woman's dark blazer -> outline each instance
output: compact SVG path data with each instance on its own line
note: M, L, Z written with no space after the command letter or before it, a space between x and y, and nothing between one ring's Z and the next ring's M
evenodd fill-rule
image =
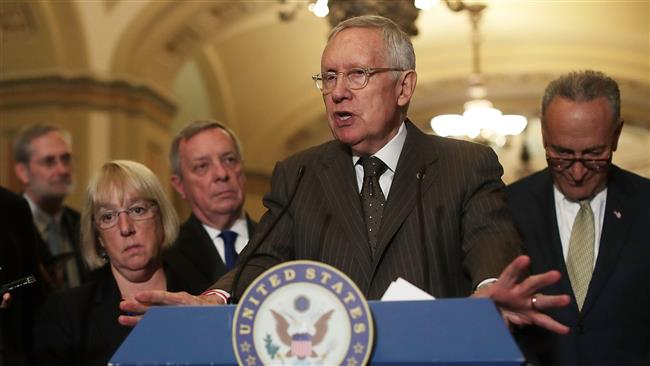
M123 326L118 323L118 317L121 313L119 307L121 297L119 289L108 264L91 274L91 280L82 286L58 292L50 296L37 318L35 329L35 353L38 365L92 366L97 365L105 366L132 328ZM187 284L176 274L165 268L169 292L187 289Z

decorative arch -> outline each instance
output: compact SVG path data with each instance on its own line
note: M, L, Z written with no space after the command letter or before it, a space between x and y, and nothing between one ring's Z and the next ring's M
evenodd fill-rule
M58 73L65 71L85 70L88 64L88 58L84 31L76 8L72 2L52 1L31 1L27 2L8 2L3 4L3 33L1 58L3 67L2 79Z

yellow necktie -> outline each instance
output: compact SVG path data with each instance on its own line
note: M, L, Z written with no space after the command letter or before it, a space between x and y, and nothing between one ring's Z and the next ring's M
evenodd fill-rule
M587 293L593 270L594 256L594 239L595 235L594 224L594 219L589 200L579 201L580 209L576 217L572 228L568 251L567 268L569 277L577 303L579 309L581 310Z

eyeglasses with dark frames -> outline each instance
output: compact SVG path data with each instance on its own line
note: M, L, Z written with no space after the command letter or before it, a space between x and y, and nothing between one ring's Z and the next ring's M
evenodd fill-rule
M368 83L370 76L378 73L392 71L407 71L399 68L377 68L363 67L361 68L352 68L346 71L334 72L334 71L318 74L312 76L317 88L324 94L328 94L335 89L339 75L344 75L349 89L356 90L364 88Z
M546 159L549 167L553 170L557 172L561 172L568 169L577 162L580 162L583 166L589 170L596 172L600 172L607 168L608 165L611 164L612 156L610 153L609 157L601 159L570 158L566 158L552 157L547 156Z
M138 221L147 220L153 218L155 215L155 209L158 205L154 202L139 202L126 209L105 211L100 211L94 215L94 221L99 229L106 230L111 228L117 225L120 214L125 213L133 220Z

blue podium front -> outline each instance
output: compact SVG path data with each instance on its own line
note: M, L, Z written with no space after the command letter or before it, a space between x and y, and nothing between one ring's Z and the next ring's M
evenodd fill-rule
M493 303L487 299L470 299L465 298L425 301L389 302L369 301L375 324L375 344L371 359L372 365L521 365L524 360ZM172 365L235 365L236 361L232 346L232 323L236 306L218 306L214 307L155 307L149 310L140 323L130 334L111 359L109 365L121 366Z

